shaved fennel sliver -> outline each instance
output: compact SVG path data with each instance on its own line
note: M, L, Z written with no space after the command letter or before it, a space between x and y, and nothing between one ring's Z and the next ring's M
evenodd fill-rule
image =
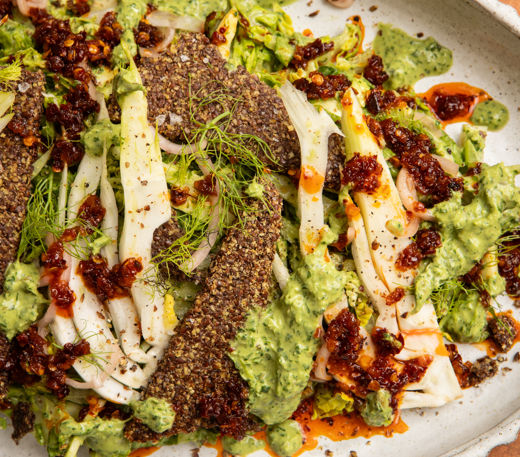
M353 90L349 89L345 94L342 101L343 108L342 127L345 134L347 161L357 152L363 157L375 156L382 169L382 174L380 178L380 187L372 194L361 192L354 194L354 198L361 212L365 225L369 245L378 248L370 250L374 266L380 278L390 291L400 286L406 287L414 280L410 272L401 272L396 269L395 264L397 256L411 241L407 238L398 238L386 227L390 220L397 224L407 225L407 216L381 149L364 120L362 108Z
M14 113L10 113L0 118L0 132L2 132L12 119L14 115Z
M386 297L389 293L388 289L382 281L375 270L371 255L371 250L366 233L365 225L360 213L350 216L348 221L349 227L353 228L356 233L351 245L351 250L359 277L363 284L365 292L379 313L376 323L378 327L385 328L390 332L396 336L399 332L395 306L388 306L386 302ZM347 194L343 203L346 205L355 205Z
M13 104L15 100L15 93L13 92L0 92L0 116L3 116L6 112Z
M321 237L320 232L324 225L324 211L322 194L326 171L328 156L328 140L330 135L334 133L343 135L328 114L323 110L318 112L314 106L308 102L304 93L294 88L294 86L287 81L280 89L280 94L299 139L301 150L301 170L298 191L298 206L300 221L300 230L299 235L301 251L303 255L311 253L320 241Z
M398 254L410 244L410 239L397 237L387 228L389 223L407 225L407 217L389 169L380 147L367 126L360 103L353 91L349 88L342 101L343 108L342 125L345 136L347 158L351 158L355 152L363 156L375 156L382 169L379 187L374 194L359 192L353 195L361 211L368 246L378 248L369 250L375 272L390 292L399 287L408 288L414 281L413 270L402 272L397 270L395 263ZM404 338L404 348L396 358L404 360L427 354L434 359L422 380L418 383L407 387L407 391L413 391L413 400L402 401L404 406L411 404L424 407L441 405L460 397L462 393L444 346L433 305L427 304L418 312L414 314L415 298L408 294L396 304L398 326ZM353 241L353 254L367 257L366 248L363 254L358 251L358 240ZM409 398L406 391L404 398Z
M151 262L151 250L153 235L156 229L171 218L171 208L161 154L157 139L152 136L148 125L146 96L142 90L135 90L120 97L121 115L121 147L120 160L121 180L124 192L125 205L124 224L120 240L120 257L122 261L132 257L139 259L143 266L143 270L138 276L131 289L133 300L140 317L143 336L152 346L166 347L171 329L165 327L164 316L164 296L153 284L154 268ZM134 61L130 58L130 67L127 71L127 78L138 87L143 85Z
M273 268L273 273L277 281L282 292L283 292L290 278L290 274L286 266L281 259L277 253L275 253L273 261L272 270Z
M106 378L101 369L96 365L95 361L91 363L83 359L77 359L73 366L76 372L84 379L99 385L100 386L92 389L102 397L115 403L123 404L127 404L139 398L137 392L124 386L110 377ZM77 332L71 319L57 316L51 326L51 330L58 345L63 346L68 343L73 343L77 342Z
M222 19L217 27L217 30L224 30L223 37L224 37L224 41L219 40L217 47L218 50L224 60L229 60L231 53L231 47L237 31L239 16L238 10L234 7L228 11Z
M141 334L138 315L133 302L130 297L122 297L118 298L109 299L107 304L113 324L123 350L126 355L133 360L139 363L145 363L149 360L149 356L140 348ZM119 258L117 246L118 228L118 210L114 192L107 178L106 155L106 150L103 156L103 161L102 172L100 182L100 197L101 203L106 211L101 227L103 233L112 240L109 244L103 247L101 253L107 260L108 266L112 267L119 262Z
M92 352L100 354L99 361L102 368L120 382L134 388L140 388L145 384L146 379L141 368L127 359L122 352L110 329L103 307L97 296L86 287L82 278L77 272L79 261L74 255L71 260L71 274L69 284L70 289L75 293L76 299L73 306L73 320L79 336L89 342ZM70 223L75 221L80 206L86 197L96 192L101 178L103 163L103 157L96 157L86 153L79 166L76 177L71 187L69 198L68 218ZM76 243L80 249L85 246L85 241L78 239ZM113 357L117 357L117 363L114 371L113 364L109 359Z

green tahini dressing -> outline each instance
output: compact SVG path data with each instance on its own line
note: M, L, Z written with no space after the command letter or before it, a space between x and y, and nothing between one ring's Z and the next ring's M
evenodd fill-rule
M17 334L27 329L30 325L36 321L43 310L43 306L47 301L44 296L40 294L38 290L39 274L38 268L33 264L24 264L20 262L14 262L8 266L3 287L3 292L0 296L0 328L7 338L11 339Z
M502 129L507 123L509 119L509 112L506 106L495 100L486 100L486 101L479 103L476 107L470 119L473 124L487 127L491 131L496 131Z
M98 457L123 457L128 456L131 451L131 444L124 436L123 432L126 422L122 420L116 419L107 420L98 417L81 422L77 422L71 418L64 420L59 426L60 434L62 438L79 436L85 438L85 443Z
M468 205L463 205L461 193L455 192L450 200L438 204L432 209L439 226L442 239L442 246L438 248L433 259L417 277L415 283L415 292L418 308L426 302L433 291L449 279L467 273L496 242L500 235L516 227L520 216L520 190L515 185L515 177L520 171L519 167L506 167L502 163L492 166L482 165L482 171L479 177L479 192Z
M290 457L298 451L303 446L303 439L300 425L295 420L287 420L279 424L267 428L267 439L272 450L281 457Z
M378 33L373 44L374 52L383 58L385 71L389 74L390 78L385 84L386 88L393 89L413 86L419 79L430 76L443 74L449 70L452 65L452 52L438 43L434 38L430 37L422 40L413 38L400 29L387 24L380 24Z
M175 417L175 413L170 403L165 400L151 397L141 401L137 401L131 404L135 416L139 419L151 429L158 433L162 433L170 429L173 425Z
M327 307L340 299L348 279L346 272L337 271L333 262L326 260L327 244L333 242L335 237L331 231L327 229L320 244L313 253L303 258L291 277L281 298L274 300L264 309L256 309L250 313L244 326L238 333L231 345L234 349L230 355L243 378L248 382L250 391L249 405L252 413L260 418L267 424L277 424L289 418L300 402L300 397L307 384L318 342L313 336L319 322L320 317Z
M169 11L175 14L197 17L204 20L211 12L227 11L231 2L233 6L243 7L247 9L253 6L259 6L268 10L272 10L275 5L283 6L294 2L296 0L283 0L279 1L273 0L236 0L228 3L228 0L177 0L173 1L169 0L154 0L150 2L160 10Z
M225 436L222 439L223 450L230 454L236 456L245 456L249 454L264 448L265 446L265 442L257 439L252 436L247 436L239 441L232 438L233 437Z
M488 326L487 319L487 312L480 300L480 293L474 289L467 292L462 291L450 304L450 308L447 313L440 321L441 330L449 334L453 341L464 343L476 343L484 341L489 336L487 330Z
M390 404L391 396L390 392L384 389L379 389L378 391L367 394L364 405L361 408L361 415L366 424L377 427L387 426L391 424L394 418L393 409Z

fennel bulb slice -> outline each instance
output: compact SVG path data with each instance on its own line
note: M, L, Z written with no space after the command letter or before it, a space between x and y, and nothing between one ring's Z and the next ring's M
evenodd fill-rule
M96 295L86 287L82 277L77 273L79 262L78 256L72 256L69 287L75 293L76 299L73 305L73 320L79 336L89 342L92 352L99 355L99 364L109 374L122 383L134 388L138 388L144 385L146 379L141 368L127 359L122 352L105 316L103 306ZM70 190L69 197L68 218L70 223L75 221L80 206L87 197L97 191L101 178L103 163L103 157L96 157L86 153L79 166L77 174ZM82 248L86 243L82 240L76 240L77 248ZM114 358L118 359L114 365Z
M139 363L146 363L149 358L144 351L140 348L141 334L138 315L134 303L130 297L117 297L108 300L107 304L114 328L124 352L129 358ZM107 260L108 266L111 268L119 262L119 258L117 242L118 234L118 210L114 192L107 178L106 151L104 151L102 170L100 181L100 198L102 206L105 208L106 212L101 225L102 232L111 239L110 243L102 248L101 253Z
M305 94L297 89L287 81L280 89L280 94L289 115L291 121L297 132L301 149L301 170L298 191L298 208L300 220L300 227L299 236L301 253L305 255L313 252L321 238L321 231L324 225L324 210L322 194L325 178L328 156L328 140L330 135L334 133L343 135L328 114L323 110L318 112L314 106L308 102Z
M393 291L396 287L408 287L413 281L413 276L409 271L403 272L396 270L395 263L398 254L410 244L410 238L397 238L386 226L391 220L396 224L407 225L408 219L389 169L380 147L365 122L362 108L353 90L349 89L345 94L342 101L343 109L342 126L345 137L345 141L347 160L351 158L354 153L358 153L363 157L375 156L382 169L379 188L373 193L355 192L354 198L360 210L364 221L369 245L378 248L370 250L374 266L380 278L389 290Z
M137 391L130 389L112 378L105 375L102 370L95 361L89 361L89 359L79 358L74 363L73 367L80 377L94 386L93 390L104 398L118 404L127 404L137 399L138 395ZM71 319L62 317L57 315L54 320L50 325L51 330L58 345L63 346L68 343L76 343L78 339L75 327Z
M364 234L355 217L349 218L349 222L356 230L356 237L353 243L353 254L363 280L369 283L370 296L376 308L382 305L379 298L373 297L381 292L381 285L379 281L370 281L368 275L373 276L375 272L390 293L398 287L407 288L413 284L415 270L401 271L397 270L395 263L399 253L410 244L411 239L404 237L397 237L387 228L389 223L407 225L408 219L381 148L368 128L364 118L363 110L353 90L349 88L342 99L343 110L342 125L348 159L358 152L362 157L375 156L382 169L379 188L372 194L364 192L356 192L354 198L359 207L365 229ZM436 315L432 303L426 304L420 309L416 309L415 297L407 293L395 306L398 327L404 339L404 348L395 358L405 360L425 355L430 356L432 361L423 378L419 383L407 387L403 407L438 406L460 397L462 393L448 356L438 324ZM368 255L370 255L374 271L370 266ZM406 397L409 390L413 395Z
M120 160L121 180L124 192L125 207L123 228L120 240L120 257L122 261L132 257L141 260L143 269L134 282L131 289L132 297L140 318L143 337L153 346L166 347L171 329L164 324L164 296L154 285L154 267L151 262L151 250L153 235L156 229L171 218L171 207L161 155L157 139L150 132L147 116L147 100L143 91L141 77L132 59L129 69L125 70L127 79L133 83L137 89L120 96L121 116L121 145Z

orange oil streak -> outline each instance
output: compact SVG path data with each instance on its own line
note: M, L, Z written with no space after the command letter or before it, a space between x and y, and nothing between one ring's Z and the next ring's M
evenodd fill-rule
M405 336L426 335L428 336L433 335L440 335L441 333L439 329L435 328L415 328L417 329L403 330L402 332Z
M147 448L143 448L137 449L133 451L129 454L129 457L145 457L149 456L161 448L157 447L149 447Z
M423 98L432 109L434 113L435 97L439 95L452 96L459 95L472 96L474 99L466 112L449 120L440 120L444 127L445 126L452 123L461 122L469 122L475 108L478 103L491 99L488 93L482 89L470 85L462 82L452 82L448 83L444 83L433 86L427 91L421 94L418 94L419 97Z
M309 194L315 194L321 191L323 186L324 180L324 176L319 173L313 166L309 165L302 168L301 172L300 177L299 185Z
M441 356L449 356L449 353L446 348L444 342L442 334L440 329L430 328L424 328L420 329L416 329L406 330L402 331L404 336L437 336L438 340L438 344L435 350L435 354Z
M205 447L209 448L214 449L217 451L217 457L223 457L224 453L222 442L221 438L219 437L216 442L215 444L209 443L205 443L204 446Z
M356 15L349 17L348 20L355 24L357 24L360 28L360 35L359 40L357 46L359 46L358 49L357 53L358 55L362 53L363 53L363 46L365 35L365 27L360 16Z
M71 306L64 308L56 306L56 314L61 317L66 318L72 318L74 313L73 312L73 307Z
M308 415L298 419L303 431L304 437L304 443L301 449L291 457L298 457L304 453L315 449L318 445L319 437L323 436L335 442L342 441L359 437L369 438L377 435L381 435L389 438L395 433L405 433L409 428L398 414L393 423L386 427L372 427L367 425L359 415L355 414L343 416L337 416L332 418L311 420ZM268 446L265 431L260 431L253 436L258 439L266 441L266 444L263 450L272 457L280 457ZM205 444L205 446L217 450L217 457L224 457L224 451L220 437L216 444Z
M297 457L306 452L315 449L318 445L318 440L320 436L324 436L335 442L360 437L369 438L376 435L382 435L390 438L394 433L403 433L407 431L408 427L400 417L399 415L390 426L384 427L371 427L366 424L360 416L354 414L346 416L337 416L333 418L309 420L301 420L300 423L304 432L304 446L292 457Z

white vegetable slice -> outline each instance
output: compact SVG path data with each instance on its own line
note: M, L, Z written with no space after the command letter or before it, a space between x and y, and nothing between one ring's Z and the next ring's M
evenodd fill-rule
M137 392L124 386L111 378L97 366L82 359L77 359L73 366L77 373L90 384L96 386L94 390L100 395L114 402L125 404L136 398ZM67 317L63 317L56 313L56 304L51 302L49 309L39 325L43 333L49 322L51 330L57 344L63 346L67 343L77 343L80 339L72 319ZM65 164L61 178L58 199L58 222L60 226L64 225L66 216L67 198L67 189L68 168ZM67 282L70 280L72 267L71 256L65 251L64 256L67 266L66 270L62 272L61 279ZM112 367L110 371L114 371Z
M30 11L32 8L39 9L45 9L47 6L47 0L17 0L13 2L18 8L21 14L28 17Z
M328 140L330 135L334 133L343 135L328 114L324 111L318 112L313 105L308 102L305 94L297 89L287 81L280 89L280 94L299 139L301 150L301 170L298 191L298 207L300 219L300 230L299 234L300 246L303 255L311 253L322 238L320 232L324 225L324 211L322 194L326 171L328 155Z
M158 138L160 148L165 152L169 154L177 155L184 154L189 154L194 153L200 150L199 144L182 144L174 143L163 136L157 132L155 126L150 126L151 133Z
M151 263L151 248L154 231L171 218L171 208L160 148L157 140L150 132L147 116L147 101L143 90L136 90L121 97L121 148L120 159L121 179L124 192L125 205L124 224L120 240L120 257L122 261L132 257L140 259L144 269L138 276L131 289L133 300L140 317L143 336L151 345L163 347L167 345L172 329L166 327L164 320L164 296L153 284L154 267ZM137 85L142 85L141 78L134 62L131 58L127 76Z
M88 380L96 385L93 390L97 392L102 397L115 403L126 404L138 399L138 393L134 390L127 387L109 377L97 366L82 359L77 359L73 366L76 371L83 379ZM51 325L51 329L57 343L62 346L68 343L74 343L78 341L76 330L71 319L57 316Z
M0 116L3 116L6 112L13 104L15 100L15 93L13 92L0 92Z
M363 156L375 156L382 168L381 185L374 194L358 192L354 197L361 211L371 257L377 274L390 292L399 287L407 288L413 284L414 270L403 272L396 270L395 263L397 256L410 242L409 238L397 237L387 228L388 223L407 225L407 217L389 169L380 148L365 122L362 109L353 91L349 88L342 101L343 108L342 125L345 136L346 151L348 159L356 152ZM413 392L413 401L403 401L404 408L413 403L415 407L439 406L460 397L462 393L446 351L438 325L434 309L431 304L426 305L418 312L414 314L415 298L408 294L396 304L398 324L405 342L403 351L396 358L404 360L427 354L434 359L420 383L406 388ZM404 399L409 398L405 392Z
M131 359L139 363L145 363L149 361L149 357L140 347L141 335L139 319L135 306L131 298L127 297L109 299L107 305L115 329L124 353ZM104 247L101 252L103 256L107 259L108 266L112 267L119 262L117 245L118 229L118 210L114 192L107 178L106 155L106 150L103 156L102 172L100 182L100 197L101 203L106 211L101 227L104 234L110 238L112 242Z
M412 213L417 217L424 220L434 221L435 217L430 209L427 208L418 201L417 193L413 179L409 172L403 167L398 174L396 182L396 186L401 200L406 209ZM405 235L407 237L413 236L417 230L414 233ZM397 236L401 235L402 237L404 232L396 233ZM417 224L417 229L419 225Z
M204 22L203 20L188 16L178 16L166 11L156 10L147 15L147 19L151 25L156 27L178 29L195 32L204 32Z
M286 266L281 259L277 253L275 253L273 263L273 273L275 277L278 282L279 286L282 291L284 290L290 278L290 274Z
M125 357L112 333L102 304L96 295L85 286L83 279L77 272L79 260L75 255L71 260L71 274L69 284L70 289L75 293L76 299L73 306L73 320L80 337L85 339L89 342L92 352L97 355L101 367L109 372L112 365L109 359L117 355L117 363L115 369L108 373L122 383L134 388L141 388L146 381L143 371L138 365L130 361ZM71 223L77 218L77 213L81 204L87 197L97 190L101 177L103 162L103 157L97 157L86 154L79 165L76 177L71 187L69 198L68 218ZM81 240L75 241L80 249L86 244Z
M396 238L394 234L388 230L387 225L391 220L395 225L401 225L405 227L408 223L408 218L398 193L382 151L364 120L362 108L354 92L350 88L345 94L342 101L343 108L342 127L345 134L345 140L347 159L358 153L363 157L375 156L382 169L379 188L372 194L361 192L354 194L354 198L361 212L365 225L369 246L378 248L370 250L375 269L387 288L391 291L397 287L409 284L413 277L409 272L399 273L394 266L398 253L411 243L407 238Z
M4 129L9 123L13 117L14 115L14 113L10 113L0 118L0 131L1 133Z
M382 281L375 270L372 259L364 222L360 212L348 195L344 200L343 203L347 209L349 227L355 231L355 235L351 245L351 250L359 277L371 302L376 308L379 314L376 324L377 327L385 328L390 332L396 336L399 332L395 305L389 307L386 302L386 297L389 293L388 289Z

